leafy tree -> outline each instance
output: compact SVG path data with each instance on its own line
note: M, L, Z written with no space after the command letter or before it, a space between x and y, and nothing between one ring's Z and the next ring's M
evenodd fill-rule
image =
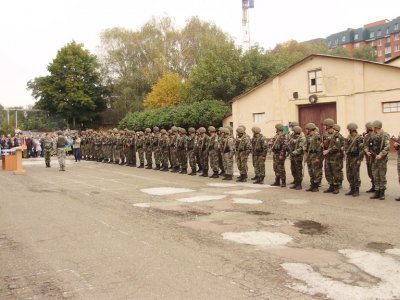
M152 88L152 90L146 97L143 104L145 109L151 109L166 106L176 105L180 103L181 99L182 78L179 74L175 73L167 73L162 77L158 81Z
M53 114L59 115L67 120L74 128L76 123L89 123L94 121L100 112L104 110L106 106L107 91L102 83L100 74L98 70L97 58L82 47L84 46L73 41L58 51L56 58L49 64L48 69L50 75L36 78L28 82L28 89L32 91L32 95L37 101L35 107L46 110Z
M377 60L376 51L373 47L369 46L361 46L363 47L356 48L353 50L353 54L352 55L354 58L372 61L376 61Z

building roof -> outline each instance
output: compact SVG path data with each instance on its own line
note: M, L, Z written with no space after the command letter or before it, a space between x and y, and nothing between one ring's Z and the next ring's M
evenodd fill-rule
M251 93L256 90L272 81L273 81L273 79L282 75L290 71L294 68L315 57L343 60L352 61L356 61L364 63L372 64L377 65L383 67L399 69L399 67L372 61L353 58L347 57L343 57L331 55L321 54L312 54L296 62L290 66L285 70L275 75L268 78L268 79L244 93L235 97L230 101L233 102ZM393 58L392 61L394 60Z
M400 59L400 56L398 56L393 58L392 58L386 61L385 60L385 64L388 64L392 62L398 60L396 59Z

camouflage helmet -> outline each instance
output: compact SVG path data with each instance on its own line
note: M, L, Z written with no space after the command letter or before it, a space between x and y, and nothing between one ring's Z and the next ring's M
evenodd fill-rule
M293 128L293 132L297 134L300 134L302 131L301 127L297 126L294 126Z
M150 128L146 128L145 131L145 133L151 133L151 129Z
M372 123L372 127L377 128L382 128L382 122L380 120L376 120Z
M228 125L223 128L227 128L229 130L230 134L233 134L233 128L231 126Z
M153 128L153 132L159 132L159 127L155 126Z
M223 130L221 129L225 127L219 127L218 131L219 130L220 131Z
M59 135L62 135L63 133L63 132L59 130L60 131L57 131L58 136Z
M352 131L356 131L358 128L357 124L353 123L349 123L347 126L347 129Z
M176 126L172 126L170 130L172 131L170 132L177 132L178 128Z
M198 130L199 133L206 133L206 129L204 127L200 127Z
M128 128L124 128L124 131L129 131Z
M255 126L253 127L252 128L252 132L256 134L261 132L261 129L259 127Z
M188 129L189 134L190 133L195 133L196 132L195 128L191 127Z
M113 131L113 133L118 133L118 129L116 128L114 128Z
M187 133L185 128L180 128L179 132L182 134L186 134Z
M111 129L109 129L108 132L111 133L114 131Z
M239 125L240 128L241 126L244 130L245 132L246 130L246 126L244 125Z
M139 136L143 136L145 134L141 131L139 131Z
M335 123L335 121L333 119L329 118L328 118L323 121L323 125L327 126L329 128L333 128L333 127Z
M289 126L294 128L295 126L299 126L299 123L296 121L291 121Z
M367 122L365 125L366 129L369 130L373 130L372 122Z
M280 131L282 131L284 126L282 125L284 124L278 123L275 125L275 129L276 129Z
M313 123L307 123L305 127L305 128L309 130L313 130L317 129L316 125Z
M236 132L242 134L245 132L244 128L242 126L238 126L240 127L237 127Z
M339 132L340 132L341 128L340 125L336 124L334 124L333 127L333 129Z
M224 127L222 128L221 129L221 133L223 133L227 135L231 134L230 133L230 130L228 128Z
M161 129L160 133L163 134L167 134L167 131L165 129Z
M208 128L208 132L216 132L216 128L213 126L209 126Z

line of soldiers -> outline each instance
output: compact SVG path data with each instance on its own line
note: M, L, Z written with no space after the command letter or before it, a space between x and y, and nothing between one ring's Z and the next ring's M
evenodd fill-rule
M210 178L218 178L222 176L224 180L233 180L233 166L235 159L240 173L237 182L246 182L248 177L248 158L251 153L255 176L251 178L254 184L263 184L265 176L265 160L268 154L272 154L275 179L271 186L287 187L285 165L286 158L290 159L290 167L293 178L291 189L301 190L306 163L310 179L310 187L305 191L318 192L322 181L323 169L329 186L323 193L338 194L344 180L343 167L346 159L346 173L351 189L344 195L359 196L360 178L359 170L362 160L366 156L367 167L372 186L367 192L374 192L372 199L385 199L387 154L389 150L389 135L381 130L383 124L379 121L366 124L366 131L362 136L358 133L356 124L350 123L347 127L349 134L345 139L340 133L340 128L331 118L323 121L324 131L321 136L315 123L306 123L304 134L298 123L291 122L291 131L287 136L284 132L284 125L279 123L275 125L276 133L272 138L266 138L259 127L252 127L253 138L246 133L246 127L242 125L237 128L235 137L231 126L221 127L217 130L214 126L205 127L185 129L173 126L170 130L155 128L146 128L144 132L136 132L126 129L120 131L116 129L100 132L90 130L82 132L81 147L82 159L137 167L137 152L140 168L153 169L158 170L191 175L195 175L200 171L200 176L208 177L211 168ZM399 177L400 175L400 157L399 159ZM188 174L188 166L192 170Z

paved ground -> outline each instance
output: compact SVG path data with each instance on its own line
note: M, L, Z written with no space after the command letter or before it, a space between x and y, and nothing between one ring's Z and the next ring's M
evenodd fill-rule
M16 176L9 172L0 171L0 299L261 299L400 299L400 217L400 203L393 200L399 190L394 160L390 161L388 173L389 187L386 201L370 200L365 192L357 198L343 196L348 184L338 196L257 185L230 183L217 179L212 179L83 161L78 164L69 159L66 172L59 172L54 160L52 169L45 169L43 160L24 160L26 175ZM267 161L267 182L273 181L271 161ZM363 192L369 187L363 166Z

